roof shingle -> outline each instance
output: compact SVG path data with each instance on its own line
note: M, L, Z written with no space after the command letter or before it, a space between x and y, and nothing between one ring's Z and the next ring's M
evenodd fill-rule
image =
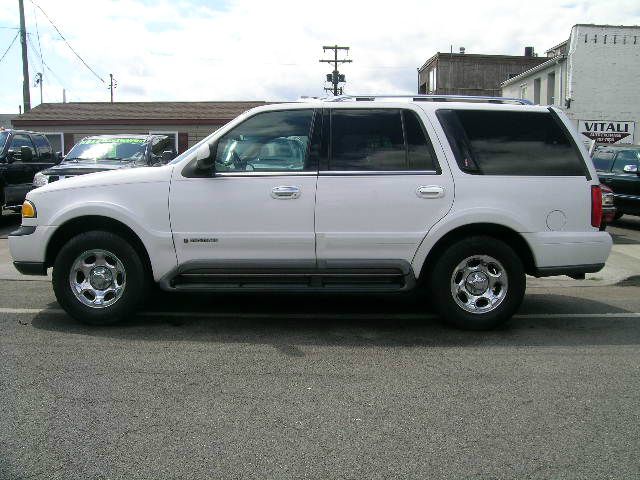
M207 120L230 120L247 110L268 103L263 101L218 101L216 102L80 102L56 103L44 103L13 119L21 122L30 121L74 121L87 122L93 120L192 120L198 121Z

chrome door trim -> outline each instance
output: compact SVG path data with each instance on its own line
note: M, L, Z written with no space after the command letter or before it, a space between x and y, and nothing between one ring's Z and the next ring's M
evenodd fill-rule
M440 175L436 170L406 170L402 171L398 170L390 171L380 171L376 170L366 171L353 170L341 171L339 170L333 171L321 170L318 175L327 176L379 176L383 175L387 176L392 175Z

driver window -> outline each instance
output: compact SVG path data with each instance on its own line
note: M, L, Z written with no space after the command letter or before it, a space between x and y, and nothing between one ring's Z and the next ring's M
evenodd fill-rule
M315 165L310 165L308 149L313 110L289 110L260 113L250 118L223 136L218 143L215 161L215 169L219 172L279 172L315 170Z

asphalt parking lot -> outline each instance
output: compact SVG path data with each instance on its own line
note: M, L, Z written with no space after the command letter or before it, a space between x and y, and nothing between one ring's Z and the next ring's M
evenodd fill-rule
M389 297L236 296L232 295L198 296L156 294L148 301L143 314L116 328L90 328L76 323L59 310L47 280L0 277L0 479L137 478L519 478L640 478L640 284L634 274L640 243L640 219L625 217L609 229L617 246L608 273L578 283L564 279L531 282L520 314L507 326L495 332L461 332L444 327L429 312L424 299ZM6 247L5 234L14 228L18 219L3 217L0 224L0 254Z

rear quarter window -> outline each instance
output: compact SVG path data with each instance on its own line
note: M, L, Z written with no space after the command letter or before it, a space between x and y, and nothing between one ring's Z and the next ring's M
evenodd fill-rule
M578 149L569 135L555 117L549 112L486 111L480 110L440 110L437 114L450 142L460 168L468 173L491 175L530 176L586 176L586 169Z

